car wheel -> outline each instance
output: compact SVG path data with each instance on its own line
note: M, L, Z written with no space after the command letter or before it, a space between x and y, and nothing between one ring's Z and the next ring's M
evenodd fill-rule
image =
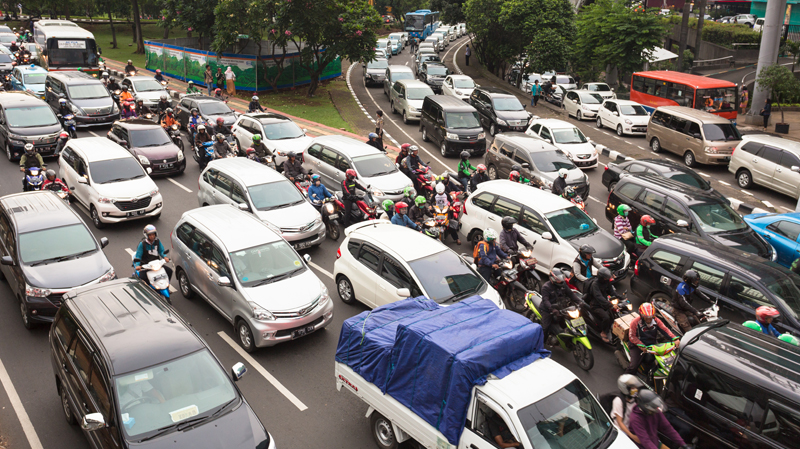
M747 189L752 187L753 182L751 173L747 169L742 169L737 173L736 177L738 185L742 188Z
M22 322L24 327L29 330L34 327L25 301L21 299L20 302L20 310Z
M694 154L690 151L686 151L684 155L684 159L685 165L689 167L693 167L697 165Z
M611 182L608 188L609 192L613 191L615 187L617 184L617 182Z
M254 342L254 338L250 327L245 320L241 319L237 323L236 328L236 332L238 336L239 343L246 352L250 353L254 351L255 347Z
M576 119L579 121L583 120L582 119L582 115L581 111L577 111L576 114Z
M397 112L395 108L394 102L393 99L390 103L390 106L391 112L396 114Z
M429 140L427 134L426 128L423 126L421 126L422 132L422 139L423 141L428 142Z
M95 227L98 229L101 229L105 227L105 225L100 219L100 218L99 214L94 206L91 206L90 211L91 218Z
M242 147L243 148L241 144L238 139L235 139L235 143L236 143L238 149L236 155L237 156L246 156L246 149L243 150Z
M337 292L339 297L343 303L350 305L355 303L356 299L355 300L354 290L352 284L346 276L340 276L337 282Z
M598 129L602 129L603 127L602 121L600 117L598 115L596 122L596 126Z
M491 123L493 124L490 124L489 131L491 136L495 136L496 132L496 127L495 123Z
M494 165L490 164L487 170L487 174L490 180L496 180L498 176L497 169Z
M373 437L378 447L382 449L397 449L399 444L394 433L394 429L392 423L385 417L376 411L374 411L370 416L370 426L372 429Z
M656 153L660 152L661 148L660 145L660 141L657 139L659 138L653 138L651 142L651 150L655 153Z
M177 278L180 290L184 298L191 299L196 295L193 289L186 273L183 269L177 268Z
M444 140L441 144L440 150L441 154L443 157L447 157L447 146L445 141Z
M623 129L621 125L622 124L618 124L616 130L617 135L621 137L625 136L624 135Z
M408 124L409 122L406 111L404 110L403 109L402 115L402 119L404 124Z
M63 385L59 385L59 389L62 406L67 423L71 425L77 425L77 420L75 416L72 412L71 407L69 401L67 390Z
M7 143L6 142L5 148L8 160L13 162L13 158L11 150L11 146Z
M479 231L476 231L473 235L470 242L473 248L481 241L483 240L483 233Z

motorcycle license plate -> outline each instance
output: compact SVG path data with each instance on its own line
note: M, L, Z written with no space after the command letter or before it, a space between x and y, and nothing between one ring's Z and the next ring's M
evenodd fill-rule
M337 219L339 218L339 214L338 213L334 213L329 215L328 214L328 219L333 220L333 219Z
M525 259L525 261L526 265L531 266L532 266L536 265L537 261L535 258L528 258L530 259Z
M315 327L316 326L312 325L307 326L307 327L293 331L291 335L293 340L294 339L307 335L315 331Z
M127 212L126 216L128 217L139 216L144 215L146 212L146 210L144 209L136 211L128 212Z
M302 243L292 244L292 246L297 250L299 250L307 248L311 246L311 242L300 242Z
M571 324L575 327L579 327L585 325L585 321L583 317L579 317L579 318L571 320Z
M162 275L158 275L153 278L153 283L155 283L159 281L160 280L168 278L166 274L160 274Z

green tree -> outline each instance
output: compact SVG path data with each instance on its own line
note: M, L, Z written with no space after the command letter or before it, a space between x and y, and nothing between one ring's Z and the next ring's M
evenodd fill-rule
M501 17L504 0L467 0L463 9L466 16L467 27L473 34L472 42L474 53L479 62L491 72L501 76L508 62L517 58L523 50L526 42L508 28L507 24L502 22Z
M397 21L404 21L404 17L406 13L415 11L419 9L424 9L427 4L427 0L375 0L374 5L380 14L384 14L386 6L391 8L391 13Z
M307 94L310 98L317 89L320 76L328 65L339 57L355 62L373 59L377 36L375 30L381 23L379 13L365 0L288 0L280 3L276 17L276 28L285 30L284 34L299 52L299 65L309 73L311 80Z
M160 25L175 29L181 29L191 32L197 32L200 38L199 47L203 49L204 37L211 37L214 29L215 21L215 17L214 13L218 0L163 0L162 19Z
M541 73L548 70L564 70L567 66L571 45L571 39L575 34L575 15L574 10L569 0L506 0L502 5L500 19L509 33L515 36L529 36L530 42L521 42L524 46L522 51L527 61L525 72L529 73L534 72Z
M430 0L429 7L430 11L439 11L441 14L440 19L443 23L452 24L467 22L464 7L468 0Z
M140 17L140 11L138 3L138 0L131 0L132 12L134 19L135 36L135 40L137 47L135 54L145 54L142 31Z
M796 79L794 75L787 67L776 64L762 69L757 78L756 82L760 90L766 90L770 92L770 97L777 105L778 109L781 113L781 123L785 123L783 110L781 106L787 99L796 99L800 94L800 82Z
M795 72L795 66L798 61L798 58L800 58L800 42L790 40L786 40L780 51L783 53L788 53L792 55L792 65L791 72Z

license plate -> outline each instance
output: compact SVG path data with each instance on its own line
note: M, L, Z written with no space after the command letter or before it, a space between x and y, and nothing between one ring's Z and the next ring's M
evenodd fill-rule
M338 213L334 213L329 215L328 214L328 219L333 220L333 219L337 219L339 218L339 214Z
M535 258L530 258L525 260L526 265L531 266L536 265L537 261Z
M158 167L160 169L168 169L173 167L173 163L168 163L166 164L159 164Z
M297 250L299 250L307 248L311 246L311 242L300 242L302 243L293 244L292 246Z
M585 321L583 317L579 317L579 318L571 320L571 324L575 327L579 327L585 325Z
M315 330L315 326L313 325L312 325L307 326L307 327L293 331L291 335L293 340L294 339L295 339L306 335L311 333Z
M162 275L155 276L153 279L154 282L158 281L162 279L166 279L167 278L166 274L160 274Z
M144 215L146 212L146 210L144 209L136 211L128 212L127 212L126 216L128 217L139 216Z

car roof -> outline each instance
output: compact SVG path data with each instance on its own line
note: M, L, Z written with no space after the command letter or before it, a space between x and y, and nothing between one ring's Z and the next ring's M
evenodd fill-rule
M68 145L85 156L88 162L127 158L133 157L129 151L105 137L84 137L69 140Z
M800 142L793 141L788 139L762 134L749 134L743 136L742 140L747 141L753 141L774 146L783 149L789 150L795 154L800 154Z
M539 124L550 127L567 128L575 128L575 125L563 120L555 119L534 119L531 124Z
M49 72L45 69L39 66L33 65L24 65L22 66L17 66L18 70L24 73L47 73Z
M0 198L0 203L18 232L22 233L75 224L82 222L75 212L59 197L52 192L47 190L43 191L29 192L11 194Z
M425 99L436 103L447 108L447 112L471 112L476 111L474 107L457 97L446 95L428 95Z
M121 120L117 121L112 124L131 130L139 130L146 129L161 128L161 125L156 123L151 120L143 119L131 119L127 120Z
M651 247L690 253L693 257L703 258L741 275L750 275L757 279L762 277L781 278L787 277L790 273L784 267L761 257L753 253L748 252L688 233L675 233L660 237L654 241Z
M281 114L270 112L259 112L257 113L251 113L243 114L243 117L248 117L257 121L263 124L268 124L283 121L292 121L289 117Z
M17 106L46 105L48 104L37 97L26 92L16 91L12 92L4 91L0 93L0 103L5 108Z
M196 101L201 102L206 102L215 101L220 102L224 101L210 96L204 95L199 95L193 94L191 95L185 96L180 99L182 100L187 97L189 98Z
M655 166L660 167L665 169L664 172L674 172L691 173L698 174L691 169L683 165L670 160L664 159L646 158L644 159L637 159L624 162L617 164L621 166L624 165L628 166L632 164L640 164L651 168Z
M721 124L730 123L730 120L708 112L691 108L680 106L661 106L656 109L656 111L662 111L681 116L701 120L704 122Z
M504 179L500 180L487 181L479 184L477 191L469 196L473 197L479 192L486 192L500 195L518 202L544 214L574 206L570 201L543 190L530 186ZM535 207L530 206L535 204Z
M641 106L641 104L635 101L630 100L626 100L609 98L610 99L603 100L606 101L613 102L619 105L637 105Z
M242 211L230 204L221 204L193 209L184 213L179 222L183 222L186 218L190 218L215 236L217 241L221 242L230 253L255 246L281 241L283 237L279 235L252 213Z
M493 87L485 87L481 86L481 87L476 88L476 90L480 90L490 95L491 96L498 96L502 95L509 96L514 96L514 95L502 89L497 88Z
M93 77L88 74L83 72L71 71L48 71L48 76L56 78L63 82L67 84L80 84L92 81L98 83L102 82L98 79Z
M800 403L800 348L781 341L771 336L745 327L736 323L728 323L727 325L707 330L709 325L697 327L688 332L682 340L680 357L686 357L702 364L711 366L723 373L735 373L735 377L751 385L757 385L773 393L770 397L792 401L796 404ZM704 381L699 376L695 381ZM697 335L699 339L692 342Z
M456 74L452 74L448 76L455 80L456 79L472 79L472 77L465 75Z
M412 261L438 253L448 249L445 245L419 232L414 231L404 226L397 226L386 220L371 220L351 230L349 234L350 238L369 238L371 243L392 251L406 261Z
M119 375L169 361L206 347L200 339L171 307L166 306L158 296L138 279L123 278L73 290L64 295L64 302L86 331L94 336L93 340L105 353L105 359L110 362L113 375Z
M134 81L151 80L156 81L154 77L141 75L135 75L131 76L127 76L123 79L129 79L127 80Z
M233 158L228 158L218 159L210 162L207 167L223 171L228 175L236 178L247 186L259 185L283 180L287 181L289 180L276 171L264 165L243 157L237 157Z
M493 375L489 376L487 381L480 389L498 402L510 405L513 409L518 410L535 403L559 390L576 379L575 374L550 358L542 358L521 369L515 370L508 375L500 379ZM536 388L530 387L536 384Z
M398 80L397 83L399 83L407 88L423 87L427 87L429 88L431 87L427 84L419 80L414 79L412 80Z
M387 68L392 71L413 73L413 72L410 67L404 65L400 65L394 64L393 65L389 65Z
M773 221L784 220L792 221L800 224L800 212L792 212L790 213L769 213L749 214L743 218L752 220L767 219L767 218L774 219Z
M541 139L539 139L521 132L507 132L505 133L497 134L495 138L499 141L506 141L517 145L523 149L530 152L549 151L558 151L559 149L553 145Z
M382 152L362 141L348 137L339 135L328 135L326 136L320 136L315 138L312 143L318 143L335 149L344 153L351 158L362 156L378 154L382 154Z
M662 193L672 193L671 198L681 198L687 204L693 204L705 202L722 203L722 199L696 187L668 178L659 175L648 173L625 173L620 176L620 182L624 181L628 182L631 181Z

